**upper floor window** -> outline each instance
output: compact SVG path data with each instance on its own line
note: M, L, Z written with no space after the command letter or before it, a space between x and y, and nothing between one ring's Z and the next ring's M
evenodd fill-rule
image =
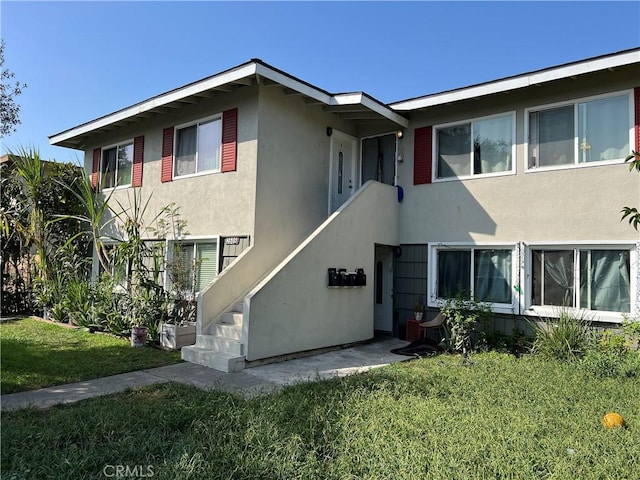
M203 120L186 126L176 127L175 154L174 173L176 177L208 171L219 171L222 140L222 119L218 117L211 119Z
M103 188L111 188L131 185L133 156L134 147L133 140L125 143L119 144L111 147L103 148L100 171L101 177L101 184Z
M625 93L606 97L600 97L576 101L567 104L531 109L527 111L529 130L528 169L538 168L586 164L593 162L624 159L629 153L631 124L630 111L630 93Z
M507 172L511 172L513 168L515 128L514 115L509 113L441 127L436 127L435 135L436 139L437 177L439 179L474 176Z

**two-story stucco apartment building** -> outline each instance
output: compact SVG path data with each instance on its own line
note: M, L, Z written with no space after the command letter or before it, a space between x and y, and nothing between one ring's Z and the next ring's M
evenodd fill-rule
M49 137L51 144L85 150L85 166L105 189L114 189L112 199L123 199L136 187L150 200L149 215L175 201L190 233L167 241L180 244L198 261L198 317L196 345L182 349L183 359L228 371L238 370L254 361L370 339L377 330L402 337L417 295L435 310L443 296L463 290L492 305L502 329L509 333L519 316L552 315L559 304L587 311L600 322L617 322L640 309L640 234L621 219L621 207L640 205L640 175L630 171L623 158L640 146L640 49L633 49L463 88L385 104L364 93L331 94L256 59ZM338 287L331 268L362 273L344 277L351 285Z

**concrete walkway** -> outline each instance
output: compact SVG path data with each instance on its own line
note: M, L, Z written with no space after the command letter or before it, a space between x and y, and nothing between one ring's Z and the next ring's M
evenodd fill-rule
M66 404L89 398L117 393L136 387L169 382L176 382L193 385L199 388L220 390L241 393L247 396L270 392L282 386L305 381L312 381L324 378L339 377L406 360L410 357L391 354L389 350L406 345L405 341L390 338L353 347L301 358L246 369L237 373L224 373L205 367L185 362L167 366L121 374L80 382L1 396L0 406L3 411L28 407L45 408L58 404Z

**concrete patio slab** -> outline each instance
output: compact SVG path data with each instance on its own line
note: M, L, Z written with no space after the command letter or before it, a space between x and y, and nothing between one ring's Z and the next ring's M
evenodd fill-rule
M288 385L305 381L310 381L335 377L341 377L351 374L363 372L397 362L408 360L410 357L392 354L390 350L407 345L408 342L394 338L390 338L380 341L376 341L369 343L316 355L245 369L246 374L254 376L278 385Z

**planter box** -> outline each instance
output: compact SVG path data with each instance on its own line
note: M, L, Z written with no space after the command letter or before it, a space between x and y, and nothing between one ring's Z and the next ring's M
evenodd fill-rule
M165 324L163 323L161 327L160 338L160 342L163 347L171 349L180 349L184 346L193 345L196 341L196 327L195 323L191 323L184 325Z

